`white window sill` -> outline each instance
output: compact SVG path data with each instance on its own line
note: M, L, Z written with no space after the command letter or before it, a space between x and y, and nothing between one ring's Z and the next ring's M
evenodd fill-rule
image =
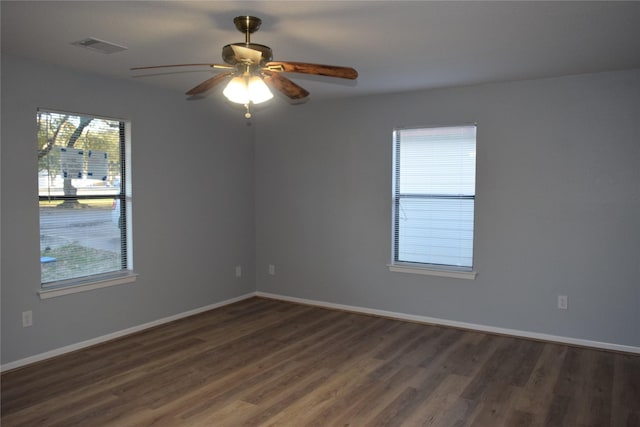
M134 282L138 274L129 271L114 274L100 275L82 279L80 280L76 279L72 280L57 282L50 284L47 288L41 289L38 293L40 299L47 299L87 291Z
M446 268L438 268L416 264L401 264L398 263L394 264L389 264L388 267L391 272L398 272L403 273L427 275L470 280L475 280L477 272L473 271L461 270L453 268L448 269Z

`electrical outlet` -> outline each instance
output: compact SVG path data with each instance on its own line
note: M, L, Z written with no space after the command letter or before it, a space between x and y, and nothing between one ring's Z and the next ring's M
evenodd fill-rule
M26 311L22 312L22 326L25 327L29 327L33 325L33 315L31 310Z
M275 275L275 265L271 264L270 264L268 268L268 271L270 275Z
M237 278L240 278L242 275L242 268L239 264L235 269L235 274Z
M558 309L564 309L564 310L568 309L568 297L565 295L558 295Z

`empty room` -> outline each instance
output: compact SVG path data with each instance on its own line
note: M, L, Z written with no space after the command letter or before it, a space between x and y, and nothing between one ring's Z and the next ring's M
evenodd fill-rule
M1 421L2 426L618 426L640 425L640 2L452 1L1 1Z

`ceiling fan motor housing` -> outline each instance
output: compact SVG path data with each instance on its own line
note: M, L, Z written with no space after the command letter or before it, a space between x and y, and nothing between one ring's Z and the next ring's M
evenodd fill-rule
M238 46L247 48L262 52L261 65L267 62L272 61L273 55L271 48L267 46L261 44L253 43L232 43L234 44L225 45L222 50L222 57L225 63L231 65L235 65L239 62L236 58L235 52L233 50L232 46Z

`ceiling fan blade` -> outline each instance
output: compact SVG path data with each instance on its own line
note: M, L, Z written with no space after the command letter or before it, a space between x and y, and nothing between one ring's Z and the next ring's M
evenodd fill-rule
M274 61L266 63L265 67L271 71L282 72L291 72L309 74L348 79L354 80L358 77L358 73L354 68L348 67L337 66L317 64L296 62L289 62Z
M208 66L213 68L224 69L230 69L234 67L227 65L220 64L204 63L192 63L190 64L177 64L165 65L153 66L133 67L129 70L136 70L153 69L162 68L179 67L202 66Z
M296 100L304 99L309 96L309 92L289 79L277 73L265 72L264 80L266 84L278 90L291 99Z
M259 64L262 59L262 52L252 49L240 46L235 45L231 45L237 61L240 62L247 60L252 64Z
M203 93L209 90L215 86L220 83L233 74L233 72L225 72L223 73L217 74L201 83L195 87L189 90L186 94L191 96Z

